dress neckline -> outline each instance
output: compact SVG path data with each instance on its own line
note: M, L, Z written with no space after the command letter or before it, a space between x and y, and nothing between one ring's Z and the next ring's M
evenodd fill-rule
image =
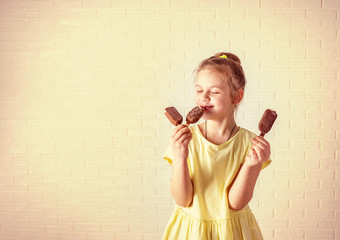
M194 126L196 132L199 132L197 133L200 139L209 145L215 148L220 148L224 147L224 145L228 144L234 140L239 134L239 133L244 130L243 129L242 127L239 127L238 131L227 141L220 144L216 144L211 142L205 138L198 125L198 124Z

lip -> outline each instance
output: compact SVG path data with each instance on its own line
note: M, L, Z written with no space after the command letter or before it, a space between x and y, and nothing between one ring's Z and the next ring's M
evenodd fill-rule
M204 110L205 111L209 110L214 107L212 106L201 106L202 110L203 108Z

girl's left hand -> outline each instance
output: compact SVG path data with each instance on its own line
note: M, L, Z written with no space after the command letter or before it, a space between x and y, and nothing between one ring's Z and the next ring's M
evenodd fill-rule
M263 163L269 159L271 152L270 146L269 142L264 139L263 137L259 136L258 136L252 139L252 147L247 157L246 156L245 164L247 164L249 166L254 166L259 165Z

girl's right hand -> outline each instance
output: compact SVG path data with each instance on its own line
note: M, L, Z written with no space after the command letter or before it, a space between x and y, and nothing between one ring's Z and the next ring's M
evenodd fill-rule
M182 124L178 126L177 126L174 131L172 136L170 138L170 145L172 149L174 156L176 160L185 161L187 160L189 151L188 149L188 145L190 141L192 138L192 134L190 130L187 125Z

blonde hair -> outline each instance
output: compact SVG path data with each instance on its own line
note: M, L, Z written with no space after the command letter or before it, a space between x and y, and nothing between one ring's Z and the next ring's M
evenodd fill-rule
M216 71L221 74L222 79L228 81L231 92L231 97L233 101L240 98L238 90L240 89L244 92L246 82L245 75L242 68L240 59L235 55L231 53L225 52L221 52L215 54L215 55L204 60L200 63L196 71L196 76L202 69L211 69Z

